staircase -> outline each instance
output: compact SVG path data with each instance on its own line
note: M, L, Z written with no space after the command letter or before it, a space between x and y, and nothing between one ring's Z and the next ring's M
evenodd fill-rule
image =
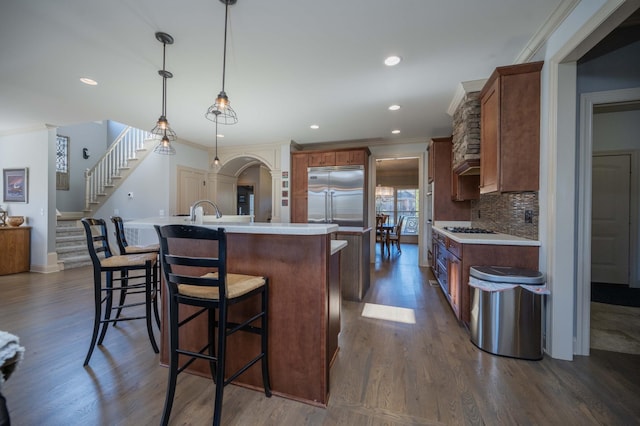
M67 220L62 220L58 219L56 227L56 250L58 257L59 270L76 268L91 265L91 260L88 251L86 238L84 230L79 222L75 219Z
M88 253L86 238L84 230L79 220L82 216L89 217L94 215L96 210L112 195L121 184L151 151L152 146L158 141L148 132L128 126L122 132L95 166L85 171L85 206L82 212L74 213L66 213L58 219L56 229L56 249L60 270L69 269L91 265L91 260Z
M92 216L99 206L105 202L149 153L153 145L158 142L149 132L127 126L93 168L85 170L85 199L84 216Z

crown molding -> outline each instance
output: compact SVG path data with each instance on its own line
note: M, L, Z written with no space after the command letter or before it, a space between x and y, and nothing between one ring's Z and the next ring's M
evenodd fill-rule
M457 88L453 98L446 112L452 117L467 93L481 91L487 80L488 79L480 79L460 83Z

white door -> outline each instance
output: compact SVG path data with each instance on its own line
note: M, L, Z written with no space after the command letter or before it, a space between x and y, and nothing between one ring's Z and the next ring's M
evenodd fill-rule
M630 155L593 155L592 171L592 240L591 281L601 283L622 284L629 285L630 221L630 174L631 160Z
M190 206L196 201L206 198L206 172L201 170L187 168L181 167L177 167L178 185L178 192L177 196L178 202L177 210L176 214L188 214Z

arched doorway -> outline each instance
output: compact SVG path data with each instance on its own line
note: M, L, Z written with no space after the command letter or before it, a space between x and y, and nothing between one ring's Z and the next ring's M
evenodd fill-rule
M247 154L237 156L224 161L219 166L215 166L210 170L208 178L208 195L214 199L223 212L229 212L226 214L253 214L255 222L261 222L280 221L280 190L281 183L280 170L275 170L268 160L257 156Z

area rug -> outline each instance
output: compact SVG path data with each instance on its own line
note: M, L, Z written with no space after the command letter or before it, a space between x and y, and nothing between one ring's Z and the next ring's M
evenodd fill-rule
M595 349L632 354L640 354L640 308L591 302L591 321L590 344L591 348Z
M601 283L591 283L591 301L594 302L603 303L626 306L640 307L640 288L631 288L625 285Z

